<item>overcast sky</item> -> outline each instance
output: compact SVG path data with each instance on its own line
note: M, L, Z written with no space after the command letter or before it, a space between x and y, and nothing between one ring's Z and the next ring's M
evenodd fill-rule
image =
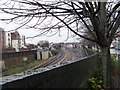
M49 40L47 41L57 43L62 42L66 42L67 36L68 33L66 29L62 30L61 29L60 36L58 32L56 35L49 37L48 38L49 35L40 36L40 37L26 39L27 44L28 43L32 43L36 44L41 40ZM27 29L18 29L20 30L16 30L21 34L19 35L24 35L26 37L31 37L39 34L41 32L39 30ZM18 27L18 25L12 22L13 23L8 24L4 23L5 22L0 21L0 26L2 29L3 27L5 31L9 31ZM69 34L70 34L68 39L67 42L74 42L79 41L75 38L71 37L72 34L73 36L73 33L69 32ZM11 16L9 15L7 15L0 13L0 18L5 17L6 18L7 16L7 18ZM1 0L0 4L2 2L9 1L7 0ZM53 0L39 0L42 1L55 1ZM51 22L54 23L55 23L56 20L55 20L53 21ZM33 25L35 21L32 21ZM80 0L74 0L77 1L82 1ZM50 22L48 21L47 21L48 23ZM68 0L71 1L73 0Z
M60 34L60 36L58 32L57 34L53 36L49 36L49 34L47 35L34 38L32 38L26 39L26 43L30 43L37 44L38 41L43 40L49 40L47 41L57 43L62 42L74 42L79 41L75 39L77 38L69 37L70 38L66 41L67 37L67 31L65 30L63 31L62 29ZM18 29L20 30L16 30L21 34L19 35L24 35L26 37L31 37L38 34L40 32L38 30L28 29ZM0 27L5 29L4 30L4 31L8 31L13 29L18 26L19 25L17 25L13 23L8 24L4 22L0 21ZM74 34L70 32L70 35ZM0 16L2 15L1 13Z
M41 40L49 40L47 41L57 43L61 42L74 42L79 41L74 38L70 36L74 34L71 32L69 32L69 35L70 33L68 40L67 38L67 34L68 34L67 30L66 29L62 30L61 30L60 35L58 32L56 35L49 37L49 33L48 35L41 36L39 37L26 39L26 43L32 43L36 44ZM26 37L31 37L39 34L41 32L39 30L27 29L22 29L24 28L16 30L21 34L19 35L24 35ZM0 26L2 29L3 27L5 31L9 31L14 29L18 27L18 24L16 24L12 22L9 24L8 24L4 22L0 21ZM7 18L11 17L11 16L7 14L8 15L1 13L0 14L0 18L3 18L1 17L6 18L7 16ZM52 23L56 23L58 22L52 21ZM36 21L31 22L34 24ZM4 2L5 2L5 0L1 0ZM48 22L49 24L49 21L45 21ZM51 0L47 0L49 1ZM67 39L67 41L65 40Z

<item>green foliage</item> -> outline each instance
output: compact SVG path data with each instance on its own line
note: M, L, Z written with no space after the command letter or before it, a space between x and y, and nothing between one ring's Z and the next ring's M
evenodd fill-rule
M103 88L103 81L100 79L92 77L92 79L91 77L88 81L89 89L92 90L99 90Z
M6 76L11 75L17 73L24 72L22 71L30 70L35 67L42 64L44 61L45 60L30 60L32 61L27 61L23 63L22 63L12 66L5 70L0 73L1 74L2 72L2 76Z
M117 54L111 54L112 62L113 69L114 68L119 70L120 68L120 60L116 60Z
M58 54L58 50L51 50L51 52L53 56Z
M112 64L113 68L120 70L120 60L112 60Z
M89 80L88 78L88 86L89 90L101 90L103 87L103 76L102 63L102 57L100 52L99 54L99 59L98 57L96 68L95 66L94 71L93 78L92 76Z
M116 59L117 55L118 54L111 54L111 60L114 61Z
M89 48L86 48L83 44L82 48L86 51L88 55L92 55L96 52L95 51Z

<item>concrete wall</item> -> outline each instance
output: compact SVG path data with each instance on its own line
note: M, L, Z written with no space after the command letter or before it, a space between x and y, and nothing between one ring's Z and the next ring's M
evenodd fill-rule
M49 57L50 51L37 51L37 60L45 60L49 59L50 55Z
M5 62L4 61L0 61L0 73L5 67Z
M42 58L43 60L47 60L49 57L49 51L43 51L42 54Z
M90 76L91 75L92 75L95 64L96 66L97 57L99 56L95 55L93 55L89 57L66 65L55 68L51 70L36 74L25 78L10 82L7 83L2 85L2 89L4 90L6 88L76 88L85 87L86 82Z

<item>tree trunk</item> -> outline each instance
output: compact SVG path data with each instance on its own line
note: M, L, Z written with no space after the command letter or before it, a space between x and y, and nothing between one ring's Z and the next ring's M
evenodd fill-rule
M112 66L111 62L110 49L109 47L103 47L105 48L101 48L102 53L103 57L102 63L103 65L103 79L104 87L107 88L112 88Z

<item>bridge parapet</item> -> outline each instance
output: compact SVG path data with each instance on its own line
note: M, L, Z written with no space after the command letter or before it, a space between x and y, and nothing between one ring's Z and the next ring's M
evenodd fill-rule
M86 83L88 78L92 75L93 71L94 68L98 59L98 55L96 54L97 53L93 54L80 60L75 61L73 62L69 62L63 65L56 66L52 66L51 70L50 67L47 68L41 71L40 72L36 70L35 72L37 73L33 74L27 73L30 75L25 75L25 73L21 74L23 75L21 79L18 74L19 79L13 80L9 82L7 82L3 84L0 85L2 85L2 89L9 88L77 88L84 87Z

